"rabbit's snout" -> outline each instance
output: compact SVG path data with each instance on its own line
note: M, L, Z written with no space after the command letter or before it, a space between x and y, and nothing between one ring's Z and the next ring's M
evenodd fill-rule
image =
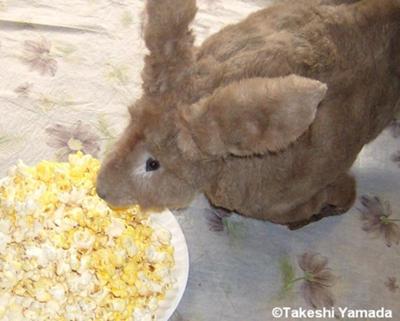
M102 166L97 177L96 188L96 192L98 196L102 199L111 207L125 207L134 204L136 204L136 200L132 196L131 190L131 186L129 180L116 171L114 166L110 166L109 163Z
M98 196L102 199L106 201L107 199L107 193L104 191L98 186L96 188L96 192Z

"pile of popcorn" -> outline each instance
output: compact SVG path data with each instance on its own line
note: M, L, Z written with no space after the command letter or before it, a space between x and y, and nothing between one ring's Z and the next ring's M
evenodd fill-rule
M150 217L137 207L124 210L112 210L96 195L95 188L96 175L100 166L99 161L90 156L79 153L70 156L68 163L43 161L34 167L29 167L20 162L9 170L8 176L0 181L0 321L34 320L119 321L154 321L159 302L174 283L171 273L174 263L170 232L153 224Z

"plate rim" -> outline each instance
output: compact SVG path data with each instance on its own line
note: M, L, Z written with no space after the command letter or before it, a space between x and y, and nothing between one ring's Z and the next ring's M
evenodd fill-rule
M175 261L182 261L184 263L180 266L182 269L182 275L180 275L180 279L173 285L178 287L176 296L174 297L171 305L167 308L163 315L159 316L157 313L157 321L168 321L177 309L182 300L184 294L187 287L189 276L190 266L189 252L186 239L182 229L177 219L170 209L166 209L161 212L150 212L150 217L152 221L171 232L172 235L171 244L174 248L174 257ZM182 250L180 251L182 255L179 260L177 260L177 253L175 250L174 242L180 242L179 244ZM160 220L167 221L173 226L173 231L163 224L159 222ZM173 277L176 270L177 266L175 265L172 271Z

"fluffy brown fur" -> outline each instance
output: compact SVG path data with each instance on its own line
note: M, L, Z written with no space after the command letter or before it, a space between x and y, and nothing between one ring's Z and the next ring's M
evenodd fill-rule
M196 13L196 0L147 0L148 21L145 27L145 41L150 51L143 74L143 97L130 108L131 121L122 138L105 160L98 178L97 187L99 194L112 205L121 206L137 203L145 207L186 207L197 192L205 193L213 205L237 212L243 215L297 227L317 218L332 214L328 209L344 212L352 206L355 196L355 180L347 173L363 146L376 137L391 120L400 104L400 0L321 0L286 1L255 13L238 24L228 26L208 39L200 48L193 48L193 38L189 26ZM145 167L149 159L159 160L160 168L152 171Z

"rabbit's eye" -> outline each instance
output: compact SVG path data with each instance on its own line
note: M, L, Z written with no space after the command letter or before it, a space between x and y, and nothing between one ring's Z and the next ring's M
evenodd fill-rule
M146 172L155 171L158 169L159 169L160 165L159 161L156 160L152 158L148 158L146 162Z

